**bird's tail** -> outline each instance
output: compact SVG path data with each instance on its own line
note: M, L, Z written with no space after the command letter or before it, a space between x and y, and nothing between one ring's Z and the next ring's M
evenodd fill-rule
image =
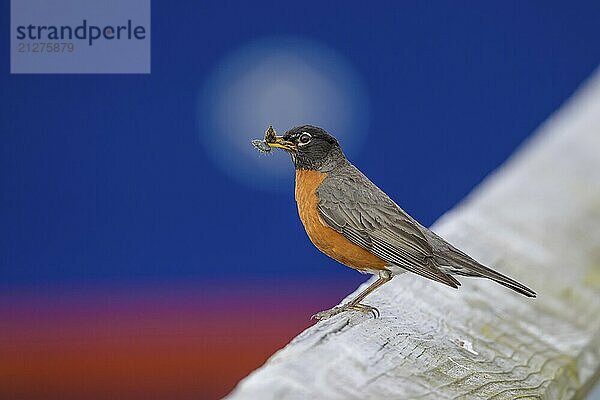
M448 273L466 276L486 278L492 280L517 292L528 297L536 297L536 293L532 290L524 285L494 270L483 265L458 249L452 248L436 261L443 265L449 265L450 269Z

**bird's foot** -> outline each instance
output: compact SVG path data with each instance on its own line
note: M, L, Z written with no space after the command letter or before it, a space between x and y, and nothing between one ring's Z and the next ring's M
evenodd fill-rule
M337 306L331 309L326 310L319 312L311 317L320 321L325 320L343 312L348 311L356 311L364 313L371 313L374 318L379 318L380 314L379 310L375 307L359 303L354 304L351 302L345 304L341 306Z
M354 305L349 309L352 310L357 311L368 314L372 314L375 319L379 318L380 314L379 310L375 307L364 304L359 303Z

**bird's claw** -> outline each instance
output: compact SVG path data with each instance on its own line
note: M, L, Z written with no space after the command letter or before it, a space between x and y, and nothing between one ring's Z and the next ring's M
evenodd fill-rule
M315 319L319 321L328 319L344 311L346 311L343 306L336 306L336 307L326 310L321 311L313 315L312 315L311 319Z
M315 319L319 321L324 320L343 312L348 311L356 311L364 313L371 313L374 318L379 318L380 314L379 310L375 307L359 303L355 304L351 303L348 303L341 306L337 306L331 309L325 310L317 313L312 316L311 319Z
M375 307L363 304L358 303L349 308L351 309L350 310L358 311L364 313L371 313L375 319L379 318L380 314L379 310Z

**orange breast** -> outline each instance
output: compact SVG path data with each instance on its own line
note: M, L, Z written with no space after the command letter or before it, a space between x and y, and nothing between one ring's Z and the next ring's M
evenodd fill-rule
M361 247L354 244L339 233L325 224L322 220L317 209L318 201L316 190L327 175L317 171L297 170L296 177L295 195L300 218L311 241L319 250L341 263L359 270L379 270L384 269L387 263Z

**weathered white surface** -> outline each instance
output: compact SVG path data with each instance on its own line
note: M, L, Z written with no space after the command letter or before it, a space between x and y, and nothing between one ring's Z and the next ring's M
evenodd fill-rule
M342 314L309 328L267 361L265 365L240 382L228 399L412 399L477 398L496 399L534 398L558 399L583 397L597 379L600 368L600 74L597 74L576 96L543 126L535 137L497 173L488 179L463 204L436 223L434 230L475 257L533 288L538 294L538 299L528 299L490 281L462 278L463 286L457 291L410 274L399 276L367 298L367 303L377 305L383 317L376 320L357 313Z

